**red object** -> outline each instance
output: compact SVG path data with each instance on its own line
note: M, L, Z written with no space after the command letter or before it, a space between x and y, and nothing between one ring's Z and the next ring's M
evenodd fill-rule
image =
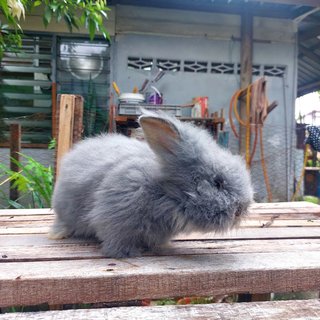
M202 97L201 96L193 98L193 103L199 105L201 110L201 117L204 118L208 117L208 97Z

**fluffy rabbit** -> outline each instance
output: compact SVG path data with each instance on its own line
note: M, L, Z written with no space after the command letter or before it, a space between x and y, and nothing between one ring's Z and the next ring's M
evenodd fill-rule
M245 214L253 196L249 174L242 159L217 145L206 131L163 114L146 112L138 120L144 132L147 143L115 134L90 138L79 143L63 159L53 198L53 207L57 217L51 231L51 237L56 239L70 236L93 237L102 242L102 251L106 256L119 258L139 255L146 250L151 250L166 242L174 235L182 231L225 231L237 225L241 217Z

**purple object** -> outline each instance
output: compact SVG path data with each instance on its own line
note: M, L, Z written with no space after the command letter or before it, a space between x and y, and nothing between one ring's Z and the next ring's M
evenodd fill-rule
M150 95L148 98L148 103L151 104L161 104L163 103L163 99L162 96L155 92L151 94Z

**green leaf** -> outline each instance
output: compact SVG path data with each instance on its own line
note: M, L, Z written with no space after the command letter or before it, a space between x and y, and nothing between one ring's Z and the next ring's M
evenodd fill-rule
M34 1L33 6L36 7L41 5L42 3L42 1L36 0L38 1Z
M8 202L10 206L16 209L25 209L25 207L16 201L15 201L8 199Z
M6 17L8 17L10 15L9 10L8 3L7 5L7 0L0 0L0 6L1 10Z
M46 20L47 26L50 22L52 17L52 12L50 7L48 6L45 7L44 18L45 22Z
M93 40L95 35L96 22L92 19L90 18L88 22L89 32L90 40Z

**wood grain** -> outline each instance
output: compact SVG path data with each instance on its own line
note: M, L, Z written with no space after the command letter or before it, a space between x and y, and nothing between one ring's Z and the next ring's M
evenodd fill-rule
M45 236L33 237L35 236L0 236L0 262L17 262L59 260L101 259L105 258L100 251L99 244L85 240L73 239L74 238L56 241L52 241ZM154 253L147 253L143 256L148 256L201 255L209 254L216 255L226 254L255 253L299 252L310 250L320 252L320 239L282 239L281 241L275 240L262 240L227 240L223 241L215 240L191 241L172 241L171 244Z
M72 95L61 95L59 114L59 126L58 131L59 133L57 142L56 169L56 177L59 173L59 165L62 158L65 153L71 148L72 144L73 133L74 121L74 114L75 102L76 96Z
M239 293L260 293L320 290L320 247L319 206L300 203L283 203L279 204L253 205L250 209L250 215L239 229L221 235L196 233L177 236L170 246L153 254L149 253L140 258L124 259L110 259L103 257L96 242L71 238L58 241L49 240L46 234L54 215L48 209L22 210L0 210L0 306L27 305L46 303L52 305L74 303L88 303L122 301L149 298L158 298L180 296L206 296Z
M25 305L31 305L45 303L52 304L87 303L117 301L124 301L149 298L154 299L176 296L204 296L243 293L288 292L297 291L315 291L320 289L320 251L306 251L308 252L252 253L210 255L174 256L164 257L158 256L127 259L109 259L31 262L20 263L16 262L0 263L0 306Z
M238 303L232 304L222 303L206 305L170 306L136 307L131 307L77 310L56 311L32 313L15 313L0 315L0 320L32 320L36 319L51 320L61 320L70 319L85 320L90 319L101 320L105 319L112 320L139 320L143 319L164 320L162 319L171 320L183 319L190 320L203 320L207 319L216 320L234 320L238 319L253 320L294 320L320 319L320 300L315 300L299 301L295 301L282 301L243 303Z

